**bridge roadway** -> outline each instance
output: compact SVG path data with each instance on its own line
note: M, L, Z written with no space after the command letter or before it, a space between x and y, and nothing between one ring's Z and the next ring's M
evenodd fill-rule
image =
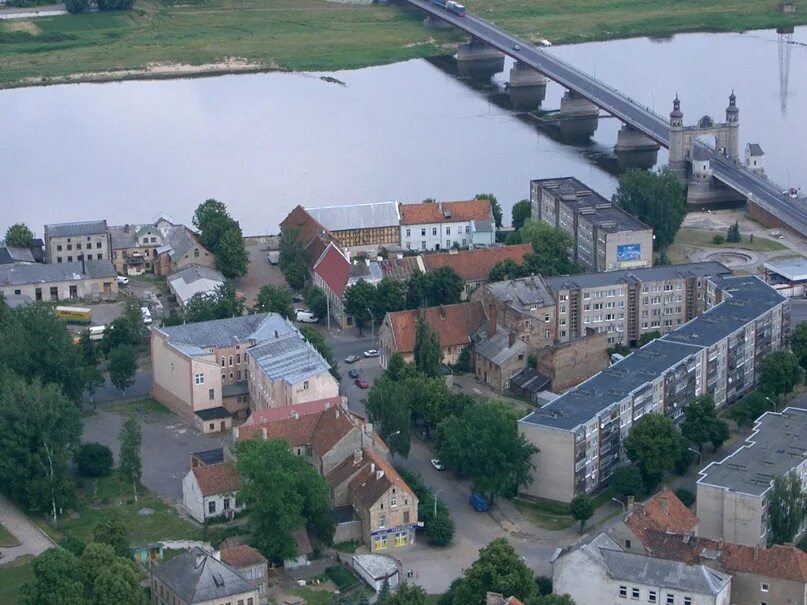
M665 147L669 149L669 121L622 93L562 60L545 49L537 47L489 22L468 13L464 16L457 15L426 0L404 0L410 4L465 31L475 38L496 48L505 54L529 66L554 81L586 98L597 106L638 130ZM785 198L781 187L753 173L742 165L728 161L709 147L704 146L711 154L711 161L714 177L746 197L779 219L786 225L807 237L807 200L803 197L796 199Z

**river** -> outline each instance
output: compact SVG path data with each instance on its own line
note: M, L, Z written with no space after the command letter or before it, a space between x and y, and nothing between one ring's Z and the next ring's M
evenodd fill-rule
M211 196L226 202L246 234L276 232L278 223L295 205L334 205L388 200L417 201L430 197L445 200L466 199L482 191L496 194L508 216L511 203L528 196L530 179L572 174L608 197L617 185L612 150L620 122L603 118L589 144L571 146L500 105L508 69L494 77L492 85L479 91L439 67L444 61L415 60L386 66L326 74L271 73L191 79L67 85L0 91L0 206L3 211L0 227L22 220L41 235L43 223L100 219L116 224L148 222L161 213L188 223L196 204ZM807 108L804 97L807 72L807 26L791 35L789 86L785 94L781 91L778 35L771 30L739 34L684 34L661 40L642 38L556 47L550 50L666 116L677 91L687 124L695 123L705 113L721 120L732 88L739 99L741 149L748 142L760 142L772 180L807 188ZM558 107L563 90L550 82L543 108ZM346 85L321 80L320 75L336 77Z

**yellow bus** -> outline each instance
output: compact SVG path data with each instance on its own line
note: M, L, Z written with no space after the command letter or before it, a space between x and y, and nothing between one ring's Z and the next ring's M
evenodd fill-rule
M55 309L55 313L58 318L66 320L68 324L89 324L92 320L92 310L88 308L65 306L57 306Z

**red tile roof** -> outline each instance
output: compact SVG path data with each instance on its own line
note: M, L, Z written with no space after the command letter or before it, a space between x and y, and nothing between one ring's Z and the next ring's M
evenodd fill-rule
M494 220L489 199L478 200L447 202L425 202L410 204L400 204L401 225L409 225L467 221L474 220Z
M325 228L312 217L302 206L297 205L280 224L281 232L293 229L297 230L296 239L304 249L319 233L326 232Z
M333 243L330 243L323 253L314 265L314 271L327 285L334 294L340 298L343 296L350 275L351 265L349 261Z
M665 487L658 493L644 502L633 505L632 511L628 513L625 523L637 537L641 540L644 530L653 530L675 534L693 533L699 522L698 518L680 501L670 489Z
M490 272L496 264L509 259L518 264L523 264L524 256L534 251L531 244L521 244L496 248L471 250L454 253L429 254L423 256L424 264L429 272L445 266L451 267L464 281L484 281L488 279Z
M481 302L468 302L451 305L447 305L415 310L388 313L385 320L391 326L396 350L404 355L414 351L418 317L422 316L427 325L437 333L442 348L469 344L471 335L480 329L485 320L484 310Z
M321 412L342 403L343 396L337 396L293 405L253 412L242 426L251 426L293 417L294 413L300 416Z
M197 481L201 492L204 497L219 494L238 491L240 487L239 477L234 463L229 461L211 465L193 467L192 471Z
M267 563L267 559L256 550L250 546L245 544L229 548L222 548L220 552L221 559L223 562L236 568L241 568L262 563Z
M807 553L793 546L776 545L766 549L734 544L723 544L721 562L727 571L735 573L748 573L761 575L774 578L785 579L807 584Z
M366 508L372 507L390 488L395 487L397 491L408 493L411 498L415 499L414 493L390 463L385 459L371 450L363 448L362 470L349 482L349 490L362 504ZM382 477L377 475L382 471Z

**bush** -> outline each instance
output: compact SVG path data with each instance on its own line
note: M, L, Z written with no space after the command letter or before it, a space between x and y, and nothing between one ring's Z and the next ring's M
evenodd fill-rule
M547 595L552 594L553 588L553 582L551 576L537 576L535 578L539 594L540 595Z
M58 545L66 550L72 552L75 556L79 557L83 554L85 547L85 543L80 540L69 535L65 535L59 542Z
M357 579L348 571L343 567L339 565L335 565L327 568L326 567L325 574L339 589L342 592L358 584Z
M644 482L640 470L635 465L628 465L617 468L614 472L611 479L611 485L614 490L620 497L625 498L630 496L635 497L641 496L644 490Z
M77 14L85 12L89 10L90 6L90 0L65 0L65 7L68 12L72 14Z
M716 245L721 245L726 242L725 241L725 237L721 234L715 234L712 241Z
M107 447L98 443L83 443L76 454L75 458L79 474L84 477L99 477L111 474L113 463L113 458L111 450Z
M695 494L687 489L681 488L677 490L676 489L675 494L684 505L688 507L692 506L695 502L696 498Z

